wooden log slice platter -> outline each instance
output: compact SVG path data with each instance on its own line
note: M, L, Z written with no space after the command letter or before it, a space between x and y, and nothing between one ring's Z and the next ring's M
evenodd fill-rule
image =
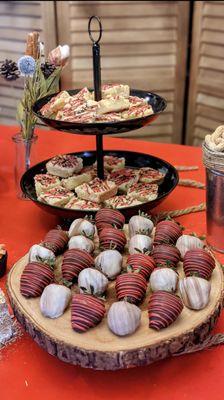
M56 356L62 361L88 368L103 370L114 370L146 365L184 351L185 347L203 342L215 325L221 310L223 297L223 273L218 261L213 272L211 280L211 292L210 301L206 308L200 311L194 311L185 307L176 321L166 329L158 331L149 328L147 305L147 300L150 290L148 290L146 298L141 306L142 312L141 325L133 335L125 337L117 337L108 329L106 316L98 326L82 334L74 332L71 327L70 306L63 315L56 319L44 318L40 311L39 304L40 298L25 299L20 292L20 278L23 270L28 261L27 255L17 262L8 274L8 292L15 315L19 321L34 340L50 354ZM106 309L116 300L114 287L115 283L111 281L107 294ZM60 273L61 257L58 257L55 273L56 281L60 281ZM183 277L182 263L179 263L178 271Z

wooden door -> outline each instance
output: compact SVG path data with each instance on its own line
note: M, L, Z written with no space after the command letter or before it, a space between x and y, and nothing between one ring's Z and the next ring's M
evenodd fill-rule
M188 107L187 144L200 145L206 134L213 132L217 126L224 124L224 26L224 1L195 1L194 6L193 31L193 37L191 59L190 82L190 87Z
M62 84L63 88L77 88L85 86L92 87L92 65L91 46L87 30L88 18L92 15L97 15L101 18L103 26L103 34L101 42L102 66L102 81L108 83L119 82L128 84L133 88L145 89L156 92L164 97L168 103L166 111L151 126L126 134L122 134L123 137L132 137L137 139L152 140L167 142L181 142L184 92L186 71L186 56L188 35L189 1L65 1L57 1L57 14L58 38L60 43L69 43L71 47L71 58L69 66L63 75Z

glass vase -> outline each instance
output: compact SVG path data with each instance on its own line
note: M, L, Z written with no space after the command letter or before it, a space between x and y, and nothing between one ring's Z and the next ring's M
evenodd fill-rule
M21 132L13 136L12 139L15 144L15 159L14 170L15 182L16 194L18 198L23 199L28 199L22 191L20 185L20 181L22 176L30 167L36 163L36 153L35 148L36 148L35 144L37 140L38 136L32 132L29 139L24 139Z

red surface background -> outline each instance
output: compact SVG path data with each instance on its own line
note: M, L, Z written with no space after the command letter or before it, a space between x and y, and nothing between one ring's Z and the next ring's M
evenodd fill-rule
M224 347L220 346L214 349L194 354L168 359L146 367L110 372L87 370L66 364L43 351L25 332L22 337L12 344L0 350L0 399L5 400L29 399L34 400L42 398L50 400L75 399L83 400L110 399L122 400L129 399L170 399L174 400L187 399L212 399L221 400L224 396ZM9 254L8 269L22 256L26 253L31 245L39 242L47 231L58 223L55 217L47 214L38 208L31 201L23 201L16 198L13 173L14 161L14 145L11 140L11 136L16 133L16 128L1 126L0 131L0 214L1 227L0 243L6 243ZM105 138L105 149L123 149L143 152L161 157L175 165L199 165L199 171L180 172L181 178L189 178L204 181L204 169L202 165L201 149L185 146L144 142L110 138ZM71 135L50 131L38 131L39 138L37 145L38 156L37 162L56 154L95 148L94 137ZM183 187L177 187L171 195L155 211L176 209L183 208L198 204L205 200L205 194L203 190ZM205 212L201 212L177 218L190 232L195 231L199 234L205 234ZM222 314L215 331L224 332L224 319ZM0 286L5 291L5 279L0 279Z

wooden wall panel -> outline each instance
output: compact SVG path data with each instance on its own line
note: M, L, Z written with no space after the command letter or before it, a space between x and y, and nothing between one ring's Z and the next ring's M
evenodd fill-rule
M217 126L224 123L224 85L223 87L224 78L224 1L195 1L194 6L193 33L193 38L191 59L190 86L188 108L187 144L201 145L205 135L214 131Z
M87 31L88 18L92 15L97 15L101 17L104 31L101 43L102 65L102 82L119 82L128 83L132 88L146 89L160 93L168 100L167 111L150 126L129 134L122 134L123 137L129 137L172 142L181 142L184 90L186 71L186 56L188 33L189 1L71 1L57 1L58 29L59 42L70 43L71 47L71 62L64 73L62 82L63 88L71 88L87 86L92 87L92 63L91 46Z
M46 51L55 46L56 42L55 17L54 10L54 1L49 1L45 2L39 1L0 1L0 60L4 60L6 58L17 61L19 57L23 55L25 50L25 44L27 33L35 30L40 32L41 38L45 43ZM22 79L19 79L15 82L7 82L0 77L0 124L16 124L16 108L18 100L21 97L23 84Z

